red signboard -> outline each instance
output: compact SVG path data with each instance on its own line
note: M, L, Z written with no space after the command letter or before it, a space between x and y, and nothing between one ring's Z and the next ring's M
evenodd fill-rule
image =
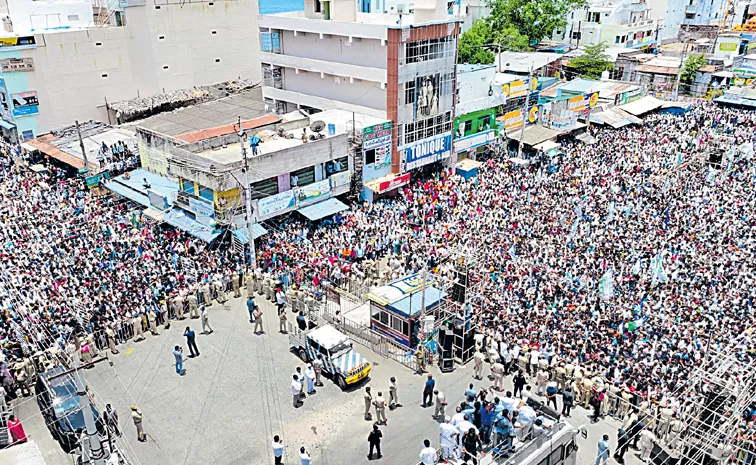
M410 179L410 173L405 173L404 175L398 176L393 179L389 181L385 181L380 183L378 187L378 193L382 193L404 185L409 183Z

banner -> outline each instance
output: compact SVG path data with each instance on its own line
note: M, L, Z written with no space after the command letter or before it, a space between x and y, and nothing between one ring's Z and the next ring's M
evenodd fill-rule
M267 197L258 200L258 215L260 218L268 216L295 206L295 190L289 190Z
M210 217L214 217L214 207L213 203L208 201L191 198L188 199L189 206L189 210L197 215L200 215Z
M387 166L391 164L392 144L392 121L381 124L368 127L363 130L363 157L367 158L366 153L374 149L374 159L375 169L379 169Z
M352 172L348 171L343 171L330 176L331 183L331 187L334 188L340 186L350 184Z
M389 181L385 181L381 182L378 186L378 193L382 193L399 187L408 184L410 180L411 174L406 172L404 175L398 176L393 179Z
M8 48L33 46L36 44L34 36L25 36L21 37L4 37L0 38L0 48Z
M92 176L90 176L85 178L86 186L91 189L99 186L103 179L109 179L109 171L104 171Z
M511 111L504 115L504 129L508 131L520 128L522 125L522 109Z
M154 208L159 211L164 211L169 209L168 199L164 196L151 189L147 189L147 194L149 199L150 205Z
M502 85L501 89L503 94L508 97L513 98L521 97L527 95L529 86L531 92L536 90L538 86L538 79L534 76L531 80L526 79L513 81Z
M13 102L13 114L15 117L39 114L37 93L36 91L29 91L27 92L15 93L11 95Z
M414 114L414 120L421 120L438 115L439 111L440 73L430 76L424 76L415 78L415 91Z
M406 170L411 170L446 158L451 155L451 133L440 135L428 140L418 142L404 149L406 164Z
M12 72L29 72L35 70L33 58L10 58L6 59L0 60L0 66L3 73Z
M568 100L568 110L575 112L583 112L587 108L585 96L583 95L573 97Z
M311 203L319 199L324 198L329 196L331 191L331 186L330 181L328 179L317 182L301 187L294 189L296 193L296 203L300 206Z

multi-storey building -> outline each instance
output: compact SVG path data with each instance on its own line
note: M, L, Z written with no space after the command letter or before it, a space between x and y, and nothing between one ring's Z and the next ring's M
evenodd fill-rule
M596 44L604 42L609 46L644 49L654 46L656 42L656 34L657 22L651 18L649 4L644 0L598 0L589 2L586 8L568 12L566 29L555 31L554 40L569 40L572 44L583 45Z
M263 96L279 114L298 109L340 109L391 120L392 125L389 164L378 166L365 158L362 179L368 181L385 178L389 181L421 166L452 158L452 128L455 100L457 38L460 32L460 21L449 16L447 2L443 0L414 1L413 14L363 13L357 11L357 3L352 0L306 0L303 12L259 16L264 83ZM365 184L369 187L382 182Z
M685 11L684 24L716 24L722 26L723 30L732 28L743 24L756 13L756 0L685 0Z
M112 102L241 78L260 81L258 32L255 23L258 12L258 0L122 0L124 13L119 16L121 26L91 24L92 8L90 3L88 24L74 24L68 2L24 0L9 0L6 4L12 19L17 12L42 5L48 28L40 32L34 15L29 20L34 32L20 32L22 21L13 19L13 32L6 32L0 43L0 61L2 65L4 81L0 81L0 91L5 97L2 113L2 124L25 139L73 123L75 119L108 121L107 106ZM56 6L66 7L60 10L60 27L52 20Z

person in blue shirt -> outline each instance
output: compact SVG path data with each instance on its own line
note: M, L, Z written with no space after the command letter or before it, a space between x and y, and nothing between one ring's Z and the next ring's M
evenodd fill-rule
M185 330L184 335L187 339L187 343L189 347L190 351L189 357L195 357L201 355L197 347L195 340L195 333L188 325Z
M469 386L464 392L465 397L467 402L471 404L474 402L477 394L472 383L470 383Z
M505 454L505 458L509 456L506 453L512 448L512 436L513 426L509 417L509 412L505 409L495 424L496 437L494 447Z
M175 363L176 373L182 375L184 374L183 367L183 349L178 345L174 347L173 354L175 358Z
M254 295L249 295L247 301L247 306L249 314L249 322L252 323L254 322L254 318L253 315L255 308L255 304Z
M598 454L595 461L595 465L607 464L610 451L609 435L603 435L603 439L598 442Z
M428 373L427 378L423 392L423 400L422 407L426 407L432 405L433 393L435 385L435 381L430 373L429 375Z
M495 410L494 404L490 402L483 402L480 408L480 414L479 414L481 426L480 425L481 434L481 438L484 444L490 443L491 433L492 428L494 420Z

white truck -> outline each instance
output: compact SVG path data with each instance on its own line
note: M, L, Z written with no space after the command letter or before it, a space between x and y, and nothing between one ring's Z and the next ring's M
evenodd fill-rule
M342 390L349 385L357 383L367 378L371 370L371 364L358 352L354 349L352 341L345 335L329 324L304 331L295 326L289 324L289 338L290 346L304 362L312 361L320 355L323 363L323 372L331 377Z

